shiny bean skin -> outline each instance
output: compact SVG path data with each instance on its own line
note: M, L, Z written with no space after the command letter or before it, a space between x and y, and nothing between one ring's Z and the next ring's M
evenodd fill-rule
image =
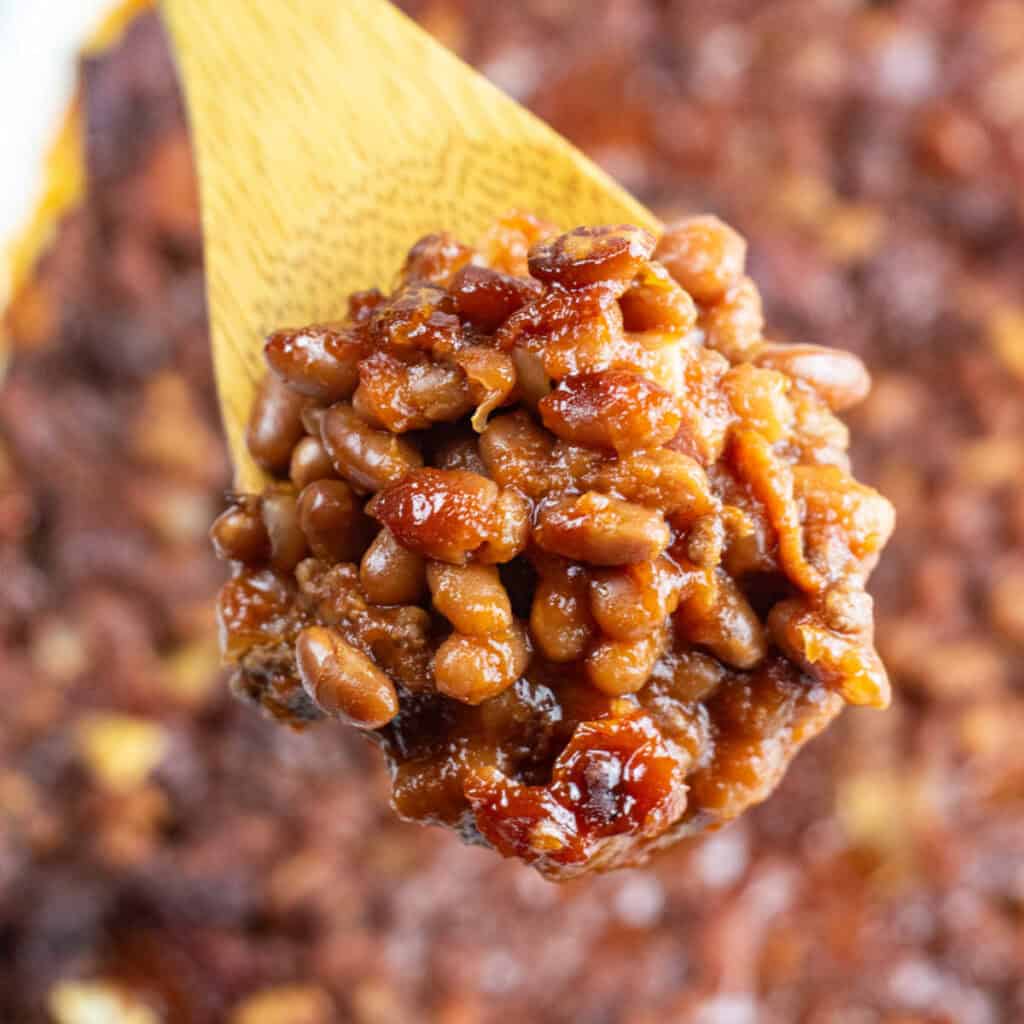
M265 494L261 502L261 514L270 543L270 565L279 572L290 572L306 556L307 542L300 525L296 497L291 490L279 490Z
M755 365L778 371L805 383L835 412L844 410L862 401L871 389L871 378L863 362L852 353L810 344L786 344L768 343L760 349L755 358Z
M683 582L682 575L672 562L663 557L654 562L646 562L620 569L603 570L592 575L590 585L590 603L593 616L603 633L612 640L627 641L638 640L660 628L666 619L677 608Z
M699 303L717 302L743 273L747 246L743 237L717 217L707 215L688 218L667 227L655 250L655 258L663 264L675 280Z
M621 454L640 449L659 447L673 438L681 423L681 414L674 396L642 375L620 370L609 370L599 373L575 375L561 381L558 387L540 401L538 406L544 425L559 438L578 444L613 449Z
M476 564L454 566L439 562L429 562L427 568L427 579L435 608L450 621L456 632L479 637L508 632L512 625L512 612L508 594L495 567Z
M514 488L505 488L500 493L494 507L489 536L475 553L476 560L488 564L502 564L510 561L526 549L529 539L532 507L529 501Z
M382 528L363 556L360 566L360 582L367 599L373 603L383 605L413 604L419 601L426 590L426 562L422 556L400 545L388 529Z
M625 330L633 332L670 331L677 337L691 330L697 322L697 310L693 299L671 276L662 264L654 262L646 267L631 286L619 299Z
M568 288L576 288L608 279L627 280L635 275L645 261L649 259L654 249L655 240L646 230L630 225L603 226L579 227L550 241L538 243L529 253L528 265L531 276L547 284L556 283Z
M300 491L309 484L317 480L332 478L336 476L331 459L319 438L315 436L308 436L301 439L293 450L290 462L289 476L292 482Z
M249 452L262 467L272 472L283 472L288 468L293 447L303 435L302 412L305 401L304 397L290 388L274 374L268 373L257 387L246 432L246 441Z
M529 661L529 647L521 627L516 625L506 633L482 638L453 633L439 646L433 661L435 684L440 692L464 703L474 705L497 695L510 687L525 671Z
M486 540L492 528L493 514L499 491L493 481L472 472L424 468L411 471L404 479L378 494L367 506L367 511L391 531L402 545L430 558L463 565L472 553Z
M303 687L321 710L361 729L377 729L387 724L398 713L398 697L392 680L375 665L369 657L345 641L336 630L312 625L301 632L296 643L296 660Z
M321 401L332 402L348 398L354 390L358 381L359 362L363 354L363 344L356 332L338 325L312 325L301 329L277 331L269 337L264 347L264 356L269 368L298 393Z
M677 624L683 636L691 643L702 645L724 664L740 669L750 669L763 660L767 652L767 643L764 627L738 585L732 577L719 570L715 573L715 585L708 592L683 601L677 613Z
M707 346L717 351L734 363L750 358L757 350L761 342L764 325L762 302L759 290L749 277L743 276L728 289L720 300L708 308L701 319Z
M382 430L373 429L357 415L349 404L340 403L330 407L324 415L322 423L322 439L337 472L359 492L375 492L399 481L412 470L422 465L422 455L409 441Z
M665 646L664 630L657 630L640 639L632 641L603 640L592 648L586 659L587 679L600 691L610 696L618 696L636 692L642 688L649 678Z
M590 608L587 574L581 567L542 574L536 588L531 608L530 621L531 635L544 656L557 663L572 662L582 657L596 636L596 628Z
M367 531L360 504L352 490L344 481L331 479L312 481L301 493L298 500L299 524L315 557L332 562L343 562L358 559L363 551Z
M270 540L254 499L240 505L234 505L223 512L214 522L210 531L210 539L218 557L225 560L236 560L249 563L261 561L270 556Z
M662 514L644 507L596 492L589 492L577 497L560 498L539 506L533 538L541 548L577 561L589 562L595 565L621 565L653 560L669 545L670 532Z

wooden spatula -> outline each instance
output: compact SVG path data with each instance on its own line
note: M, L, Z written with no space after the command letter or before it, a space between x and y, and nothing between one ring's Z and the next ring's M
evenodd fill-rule
M410 245L425 233L446 229L472 244L495 217L511 209L528 210L564 227L601 222L656 226L655 217L559 135L490 84L384 0L162 0L182 76L198 164L213 349L223 417L240 489L259 489L264 477L246 451L243 434L255 383L262 376L261 345L268 330L343 316L348 292L373 286L388 288Z

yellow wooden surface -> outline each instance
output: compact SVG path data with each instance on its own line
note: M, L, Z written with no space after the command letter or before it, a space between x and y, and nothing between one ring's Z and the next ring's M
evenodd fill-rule
M263 478L244 451L244 426L255 382L263 373L260 353L263 336L273 328L341 316L349 291L372 286L389 287L408 247L425 232L446 229L474 242L496 215L513 208L529 210L562 225L625 221L655 227L653 216L560 136L492 86L384 0L162 0L184 83L198 162L214 355L225 425L241 488L257 488Z

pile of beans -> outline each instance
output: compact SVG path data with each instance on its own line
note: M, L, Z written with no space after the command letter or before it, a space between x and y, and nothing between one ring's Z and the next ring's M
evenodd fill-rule
M651 847L736 815L769 793L800 744L824 728L845 702L885 707L890 686L874 648L872 602L864 587L894 524L890 503L850 476L841 411L867 395L870 379L857 357L823 347L766 341L758 289L745 273L746 241L714 216L691 217L667 228L659 240L631 225L584 227L562 234L528 214L499 219L476 251L441 233L412 247L393 293L355 293L343 321L278 331L265 342L267 374L252 409L249 450L274 479L260 495L238 495L211 529L216 551L236 569L218 601L224 650L238 666L234 688L293 726L335 716L376 737L393 765L394 803L404 817L445 823L556 878L635 860Z

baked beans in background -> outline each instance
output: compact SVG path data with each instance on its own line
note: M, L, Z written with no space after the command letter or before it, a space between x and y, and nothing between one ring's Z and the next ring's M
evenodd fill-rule
M13 349L0 396L0 821L0 1018L80 1023L88 1011L113 1020L463 1022L957 1022L999 1024L1024 1015L1024 747L1024 483L1024 224L1024 11L1016 2L617 2L425 3L408 6L429 29L590 153L665 217L711 209L750 240L749 264L778 340L819 342L859 353L875 377L873 395L851 415L855 472L896 502L899 526L874 579L879 647L893 678L895 701L888 713L850 711L799 755L777 795L727 830L635 869L557 886L439 832L398 823L387 807L388 780L361 741L337 729L288 733L231 700L217 668L212 606L222 575L204 535L229 483L209 369L192 167L165 43L152 15L138 20L115 50L82 68L90 192L5 315Z

